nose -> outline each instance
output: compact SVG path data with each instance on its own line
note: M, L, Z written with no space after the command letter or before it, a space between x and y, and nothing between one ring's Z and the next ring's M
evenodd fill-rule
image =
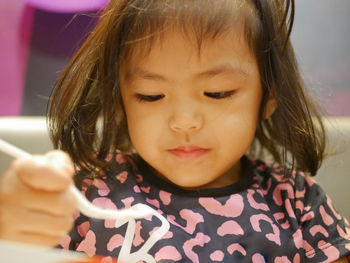
M200 130L203 126L203 115L197 110L195 105L192 103L188 102L187 104L181 103L183 104L178 104L171 114L169 121L169 126L171 130L179 133L183 133L186 134Z

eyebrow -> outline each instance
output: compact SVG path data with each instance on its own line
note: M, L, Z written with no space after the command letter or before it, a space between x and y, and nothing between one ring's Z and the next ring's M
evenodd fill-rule
M219 75L227 74L236 75L248 76L249 75L247 71L241 67L238 67L233 65L229 63L222 63L224 64L219 64L209 69L202 72L196 73L194 76L195 79L206 78L211 78L216 76ZM170 82L170 80L166 77L160 74L153 72L151 72L147 70L140 67L135 67L132 71L128 71L126 75L126 79L128 80L132 80L140 78L141 79L152 80L157 81Z
M209 78L222 74L232 74L237 75L235 74L247 76L249 75L247 71L241 67L232 65L233 64L227 63L223 63L225 64L219 64L210 69L207 70L196 74L196 78L199 78L204 77Z

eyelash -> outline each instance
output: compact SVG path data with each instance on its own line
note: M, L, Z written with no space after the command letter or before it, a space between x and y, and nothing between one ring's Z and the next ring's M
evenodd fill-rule
M235 92L234 90L230 90L232 91L216 92L204 92L204 95L213 99L215 99L217 100L229 98L233 96ZM140 102L153 102L161 99L165 97L166 96L162 94L156 95L150 95L136 94L136 99Z
M232 90L231 91L215 92L204 92L205 95L211 98L219 100L220 99L224 99L229 98L233 96L235 92L236 91Z
M162 94L158 95L148 95L136 94L136 99L140 102L152 102L156 101L165 97L166 96Z

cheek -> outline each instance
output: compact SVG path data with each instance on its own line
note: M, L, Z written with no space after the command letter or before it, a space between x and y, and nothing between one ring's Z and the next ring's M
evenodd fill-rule
M154 143L161 134L161 121L157 115L153 113L154 114L150 114L144 110L139 110L137 106L133 107L132 106L126 110L126 114L128 126L129 134L132 142L137 151L137 146L141 146L147 143Z
M229 144L244 148L249 147L252 142L254 138L257 124L258 120L259 110L259 102L258 98L252 99L250 96L249 100L241 98L238 103L236 103L219 118L215 120L215 124L213 123L212 127L214 127L216 131L216 138L220 141L222 145Z
M255 118L249 118L252 116L245 116L247 115L237 113L235 115L225 119L225 121L220 123L221 124L216 125L218 133L221 138L225 138L225 140L233 141L237 142L250 140L254 137L256 126L256 122Z
M221 127L224 127L219 130L216 139L219 151L219 154L223 160L228 160L229 164L236 158L240 158L240 156L244 155L251 145L255 136L256 123L243 118L239 117L235 118L232 117L231 120L227 119L227 123L223 123Z

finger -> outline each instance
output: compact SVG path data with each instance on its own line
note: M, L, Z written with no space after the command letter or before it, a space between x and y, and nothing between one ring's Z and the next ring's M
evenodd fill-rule
M6 207L13 207L19 210L25 210L38 211L49 214L57 216L61 216L72 215L76 208L77 203L75 198L72 193L68 190L61 192L52 192L42 191L36 190L27 186L23 184L18 184L15 188L11 185L11 181L6 185L2 185L1 188L3 188L2 193L1 199L5 201L2 202L2 206ZM15 191L10 189L16 189Z
M14 208L10 208L6 210L2 210L1 221L2 225L8 226L4 229L2 229L2 233L9 236L13 232L35 233L54 237L66 235L71 229L74 221L73 216L56 216L36 211L21 210L17 210Z
M64 170L68 176L73 177L74 173L75 172L73 163L68 154L62 151L58 150L53 150L55 151L51 151L45 154L45 157L48 159L49 163L58 169L60 169Z
M16 170L18 178L26 185L39 190L50 191L62 191L68 188L68 187L72 182L72 177L74 173L74 169L72 163L65 153L58 151L54 151L56 152L51 152L43 156L35 156L31 159L19 159L15 161L14 166Z
M32 245L37 245L45 247L49 247L51 248L57 246L62 238L61 236L49 236L36 233L13 232L10 236L2 237L5 239L9 241L24 243Z

